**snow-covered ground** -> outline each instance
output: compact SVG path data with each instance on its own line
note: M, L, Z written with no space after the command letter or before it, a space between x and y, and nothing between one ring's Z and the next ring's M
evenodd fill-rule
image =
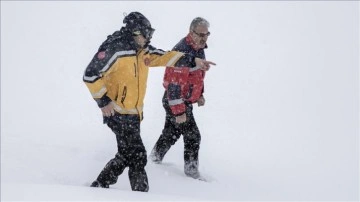
M359 1L317 1L313 2L293 1L261 1L169 2L165 1L147 2L45 1L21 2L1 1L1 201L23 200L28 201L105 201L144 200L159 201L233 200L237 201L322 200L359 200ZM187 33L191 19L201 16L209 20L211 35L208 42L207 59L218 63L207 73L205 94L207 102L203 108L195 107L195 114L202 136L200 155L200 170L210 181L204 182L186 178L183 173L183 144L182 139L169 151L162 166L149 162L147 166L150 188L148 193L131 192L126 170L115 185L108 189L88 188L104 166L116 153L115 135L102 123L101 114L82 80L83 71L102 41L111 33L122 26L123 12L139 11L149 18L156 30L152 42L154 46L169 50ZM161 105L163 67L150 70L141 135L149 154L163 127L165 113Z

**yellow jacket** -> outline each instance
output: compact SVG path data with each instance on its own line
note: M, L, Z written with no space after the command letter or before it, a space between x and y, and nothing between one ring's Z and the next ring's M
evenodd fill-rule
M146 89L149 67L162 66L172 66L185 54L174 51L170 51L166 52L155 48L149 45L144 49L137 51L131 38L120 37L107 44L103 45L99 49L85 71L83 79L89 90L92 96L98 103L99 107L105 106L112 100L115 104L115 110L121 114L142 114ZM125 43L130 40L131 43Z

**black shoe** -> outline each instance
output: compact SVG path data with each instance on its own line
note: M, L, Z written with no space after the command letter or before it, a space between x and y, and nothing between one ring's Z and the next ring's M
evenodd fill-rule
M107 184L103 184L99 182L97 180L93 182L90 186L91 187L96 187L105 188L109 188L109 185Z

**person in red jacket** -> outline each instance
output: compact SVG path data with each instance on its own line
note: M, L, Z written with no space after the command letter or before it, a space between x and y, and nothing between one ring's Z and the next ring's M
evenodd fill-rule
M197 67L193 67L189 64L182 64L181 66L173 67L166 67L164 78L164 83L165 91L162 102L166 112L166 116L164 128L159 138L153 148L149 158L156 163L161 163L165 155L173 144L183 135L184 145L184 171L186 175L195 179L200 178L200 174L198 170L199 162L198 158L201 138L200 132L193 115L193 104L197 103L199 107L205 105L205 99L203 95L204 89L204 82L205 72L209 70L209 66ZM182 52L205 60L205 54L204 49L208 47L206 43L210 33L208 30L209 26L209 22L203 18L197 17L191 22L188 35L182 39L174 46L173 50Z

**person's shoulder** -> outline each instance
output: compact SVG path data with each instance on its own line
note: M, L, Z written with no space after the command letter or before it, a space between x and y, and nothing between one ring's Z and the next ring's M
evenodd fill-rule
M186 41L186 37L182 38L175 46L175 47L178 46L188 46L188 45Z
M105 50L109 51L113 51L128 50L132 48L128 46L130 45L126 42L126 38L123 35L122 36L120 31L116 31L112 34L107 36L106 40L103 42L99 48L99 51L105 51Z
M186 38L182 38L174 47L173 50L175 51L186 52L191 51L191 49L190 45L186 42Z

